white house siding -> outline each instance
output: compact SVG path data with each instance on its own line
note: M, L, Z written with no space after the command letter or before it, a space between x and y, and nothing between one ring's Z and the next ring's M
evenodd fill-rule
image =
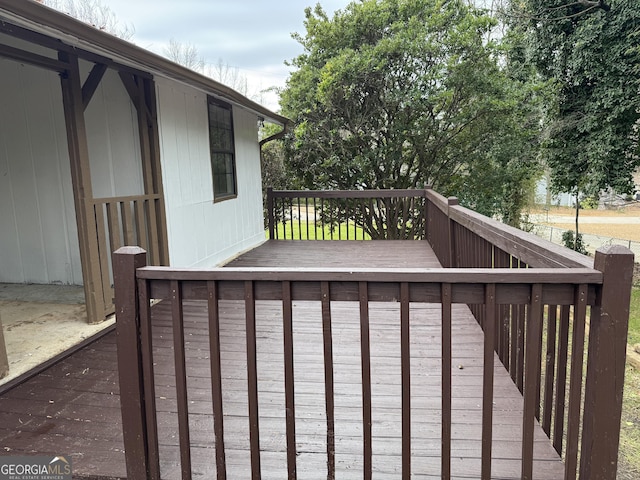
M203 92L166 79L157 79L163 181L166 204L170 262L173 267L215 266L242 251L256 245L264 240L259 153L256 115L236 107L233 108L238 194L237 198L214 203L208 132L207 97Z
M58 283L79 285L83 283L60 80L55 72L5 59L0 59L0 282L19 283ZM85 112L93 191L95 198L143 194L143 185L136 112L117 74L108 70ZM82 61L83 80L93 65ZM20 48L27 48L29 44L19 43Z
M85 120L90 157L93 197L98 198L140 195L144 193L144 189L136 110L129 97L117 73L108 69L85 111ZM93 64L82 62L83 78L85 78Z
M0 282L82 284L82 277L71 178L61 93L60 80L56 73L0 58Z

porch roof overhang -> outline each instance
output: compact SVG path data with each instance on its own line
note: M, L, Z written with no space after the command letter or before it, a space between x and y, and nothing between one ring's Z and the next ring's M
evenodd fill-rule
M156 75L169 78L187 84L252 112L268 121L285 126L289 122L287 118L272 111L225 85L173 62L165 58L91 26L62 13L31 0L4 0L0 6L0 24L9 23L19 26L57 40L61 49L81 50L105 57L113 62Z

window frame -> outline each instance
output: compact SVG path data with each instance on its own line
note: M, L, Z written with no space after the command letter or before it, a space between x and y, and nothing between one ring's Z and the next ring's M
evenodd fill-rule
M238 196L237 176L237 166L235 148L235 136L232 105L221 100L208 95L207 98L207 108L210 162L212 178L213 200L215 203L235 198ZM212 133L214 126L212 121L211 106L228 111L230 122L229 128L231 140L231 149L223 149L214 145L214 139ZM232 172L225 171L224 175L232 174L233 180L233 191L221 193L216 190L216 171L214 158L216 154L223 154L231 156L231 162Z

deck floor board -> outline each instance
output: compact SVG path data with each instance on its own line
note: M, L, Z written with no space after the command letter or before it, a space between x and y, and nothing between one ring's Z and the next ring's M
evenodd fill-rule
M120 419L115 340L113 332L0 397L0 446L5 454L46 453L72 455L75 474L82 477L119 478L126 477ZM293 308L295 394L298 478L327 478L321 303L296 301ZM400 313L398 304L372 302L370 309L374 478L401 478ZM415 478L440 478L440 305L411 304L412 465ZM480 478L483 344L481 330L466 306L453 305L452 478ZM362 478L362 402L358 303L332 302L332 318L335 390L336 478ZM282 305L275 301L258 301L256 310L261 461L264 479L286 479L286 452ZM389 266L401 263L405 266L438 267L437 260L425 242L269 242L232 262L229 266ZM226 455L229 478L249 478L250 471L244 302L228 300L221 302L221 344ZM184 310L193 472L198 478L213 478L215 470L206 303L186 300ZM155 377L163 480L180 478L170 305L162 301L153 308ZM522 398L499 361L494 358L493 478L520 478ZM541 479L563 478L563 465L540 428L536 426L534 476Z

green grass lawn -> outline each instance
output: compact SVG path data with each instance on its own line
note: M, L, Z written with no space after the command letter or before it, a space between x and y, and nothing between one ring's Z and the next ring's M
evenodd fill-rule
M282 223L277 224L277 239L312 240L332 240L345 239L354 240L369 240L370 236L364 232L362 228L350 223L348 226L344 223L337 225L332 232L330 226L326 225L322 228L313 223L309 223L302 221L293 220L293 222L287 221L286 225ZM268 237L268 230L266 234Z
M620 439L618 480L628 480L640 478L640 372L627 363L625 375L625 381ZM629 326L628 343L632 345L640 342L640 286L635 286L632 291Z

